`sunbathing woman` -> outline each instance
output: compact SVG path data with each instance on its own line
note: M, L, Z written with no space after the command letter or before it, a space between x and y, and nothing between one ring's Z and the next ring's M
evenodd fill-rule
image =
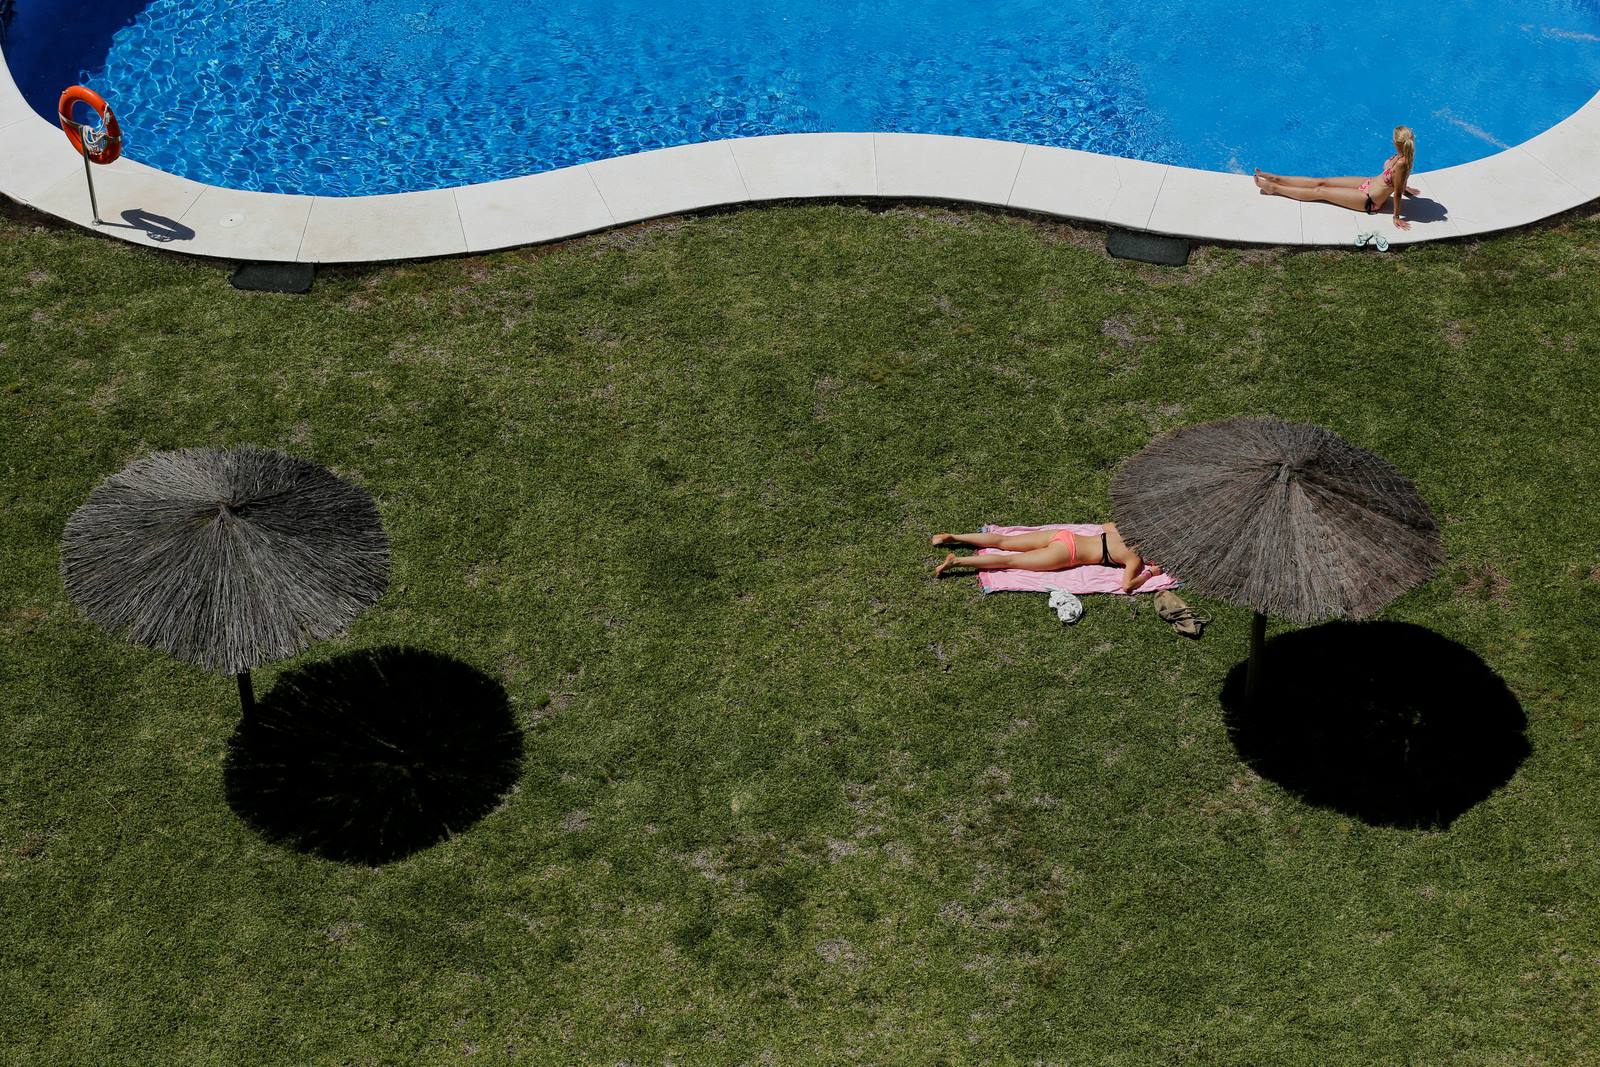
M1410 229L1410 223L1401 219L1401 197L1394 194L1401 189L1408 196L1416 196L1420 191L1407 185L1413 169L1415 149L1414 133L1408 126L1396 126L1393 137L1396 154L1387 160L1381 174L1370 178L1350 177L1317 178L1303 177L1286 177L1255 170L1255 182L1264 194L1285 196L1302 201L1323 201L1371 215L1380 210L1392 199L1394 224L1400 230Z
M1122 568L1122 591L1129 594L1150 578L1164 573L1153 563L1148 563L1123 541L1114 524L1107 523L1102 534L1096 537L1073 534L1070 530L1043 530L1011 535L989 533L935 534L930 540L934 546L959 542L982 548L999 548L1014 554L992 554L957 557L953 551L935 568L935 577L940 578L949 567L966 567L974 570L1021 569L1037 571L1052 571L1087 565L1098 565Z

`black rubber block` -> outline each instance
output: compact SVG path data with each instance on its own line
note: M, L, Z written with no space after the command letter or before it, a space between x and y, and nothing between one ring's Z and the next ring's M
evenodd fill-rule
M1190 242L1186 239L1148 233L1143 233L1120 230L1110 230L1107 237L1106 247L1109 254L1114 257L1168 266L1186 266L1190 251Z
M310 292L314 278L314 265L297 263L245 263L239 265L229 278L230 284L239 290L300 294Z

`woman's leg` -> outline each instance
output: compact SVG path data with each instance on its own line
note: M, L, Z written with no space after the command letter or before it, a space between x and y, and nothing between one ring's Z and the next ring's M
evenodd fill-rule
M933 535L930 543L936 546L951 543L961 543L982 548L998 548L1010 551L1026 551L1045 547L1052 541L1053 531L1042 530L1013 535L1006 535L984 532L959 534L943 533Z
M1034 550L1002 555L998 554L974 555L957 557L952 551L936 568L934 577L940 577L946 569L953 567L963 567L978 571L991 570L1019 569L1045 571L1065 569L1073 558L1071 550L1058 541L1046 547Z
M1271 195L1278 195L1302 201L1322 201L1365 213L1367 195L1356 188L1324 186L1306 188L1279 184L1269 180L1259 182L1262 191ZM1374 201L1374 212L1380 210L1387 197L1382 201Z
M1368 179L1357 176L1326 177L1322 178L1299 176L1282 176L1262 171L1257 168L1256 178L1284 185L1309 188L1315 188L1319 186L1357 188Z

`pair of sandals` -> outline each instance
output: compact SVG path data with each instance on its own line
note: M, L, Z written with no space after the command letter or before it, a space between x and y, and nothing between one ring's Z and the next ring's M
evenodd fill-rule
M1204 626L1211 621L1210 617L1193 609L1176 594L1170 590L1162 590L1155 595L1154 605L1157 616L1169 624L1175 632L1183 636L1197 639L1201 636Z
M1357 234L1354 240L1355 247L1359 249L1366 246L1369 242L1378 252L1386 252L1389 248L1389 241L1384 235L1375 231L1370 231Z

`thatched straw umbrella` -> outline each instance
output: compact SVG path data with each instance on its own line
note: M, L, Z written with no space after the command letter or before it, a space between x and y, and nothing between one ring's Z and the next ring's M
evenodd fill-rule
M1255 613L1247 680L1248 698L1256 693L1267 614L1304 624L1330 618L1363 619L1431 575L1443 560L1437 523L1415 487L1388 462L1315 425L1249 418L1202 424L1164 433L1122 465L1111 485L1112 514L1127 543L1196 590L1252 609Z
M211 671L236 675L244 709L254 706L250 669L294 654L314 641L335 635L382 595L388 583L390 546L371 495L319 465L270 450L237 446L157 453L141 458L100 485L68 520L62 546L62 573L68 596L96 623L138 645L157 649Z

